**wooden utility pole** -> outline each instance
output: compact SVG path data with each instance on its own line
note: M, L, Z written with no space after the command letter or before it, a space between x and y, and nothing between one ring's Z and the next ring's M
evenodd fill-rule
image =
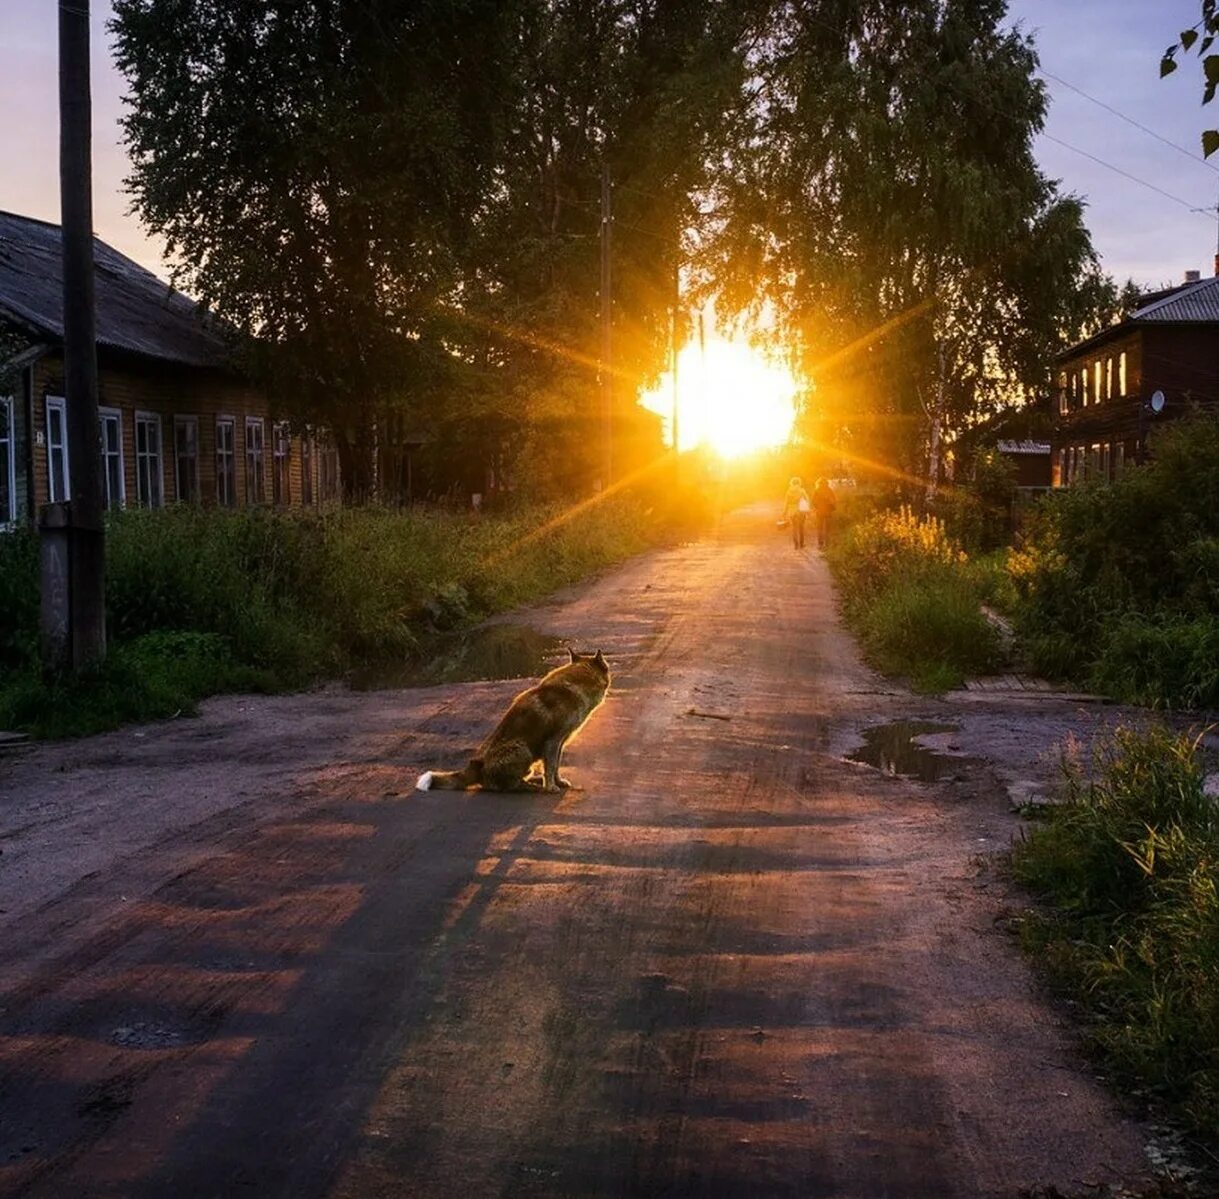
M680 262L675 258L673 269L673 287L671 333L672 416L672 436L673 450L675 455L680 453L679 433L680 429L679 403L678 361L679 316L680 294Z
M91 110L89 0L60 0L58 11L59 35L60 153L65 381L70 493L66 512L45 512L44 534L66 531L68 644L60 644L58 665L68 660L76 673L99 666L105 657L104 538L96 350L91 182ZM45 592L48 585L62 597L62 577L49 579L44 568L44 634L48 609Z
M602 488L611 486L613 472L613 404L612 323L612 290L611 265L612 231L611 186L608 166L603 163L601 175L601 205L600 248L601 254L600 293L601 348L600 361L600 383L602 418Z

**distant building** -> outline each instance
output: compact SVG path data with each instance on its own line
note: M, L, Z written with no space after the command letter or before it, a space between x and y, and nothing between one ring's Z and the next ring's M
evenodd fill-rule
M1189 272L1183 285L1145 296L1139 306L1120 322L1060 354L1057 360L1057 409L1052 438L1052 470L1055 487L1091 478L1114 479L1127 464L1142 461L1151 429L1195 409L1219 406L1219 277L1200 279L1197 272Z
M1014 465L1016 489L1027 492L1048 489L1052 483L1051 460L1051 444L1047 441L1024 439L1001 439L996 442L996 451Z
M104 499L109 509L129 505L159 507L176 501L231 508L250 504L305 505L339 497L338 458L329 442L292 436L286 423L273 421L267 398L233 367L224 341L199 305L95 237L95 291ZM0 211L0 526L34 520L42 504L68 499L70 492L67 415L63 381L62 273L61 231L56 225Z

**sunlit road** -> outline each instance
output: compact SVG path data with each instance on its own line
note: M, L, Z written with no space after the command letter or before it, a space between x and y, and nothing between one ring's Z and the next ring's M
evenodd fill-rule
M313 701L328 706L311 737L329 759L268 801L239 806L124 859L112 877L85 877L3 931L0 972L0 1195L93 1197L658 1196L1010 1197L1051 1185L1072 1196L1105 1181L1141 1180L1138 1132L1083 1072L979 890L973 805L1007 809L1001 797L960 800L840 760L842 732L904 701L883 695L837 624L827 572L815 553L796 554L756 512L731 519L719 537L642 559L529 615L538 627L605 650L618 670L610 699L569 752L569 774L583 790L558 799L409 792L420 768L456 765L515 687L501 682ZM174 759L190 732L166 725L165 805L184 784ZM223 740L195 768L225 770Z

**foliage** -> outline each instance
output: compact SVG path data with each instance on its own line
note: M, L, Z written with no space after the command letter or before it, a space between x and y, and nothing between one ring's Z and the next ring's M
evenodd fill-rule
M1052 906L1047 914L1030 916L1023 929L1025 941L1054 981L1080 1003L1092 1021L1086 1033L1122 1078L1163 1094L1208 1138L1219 1136L1219 863L1219 806L1204 791L1203 770L1194 740L1160 727L1144 732L1123 729L1097 750L1094 777L1086 778L1077 766L1066 765L1065 798L1013 848L1015 875Z
M1031 142L1045 120L1045 100L1032 41L1005 23L1005 0L923 0L895 7L889 0L849 0L835 5L775 5L751 61L755 74L745 136L718 185L720 224L707 258L726 309L768 308L776 316L776 336L794 347L799 366L810 381L802 427L811 440L923 475L943 433L1044 387L1054 351L1091 328L1112 303L1114 290L1098 269L1078 199L1061 195L1037 168Z
M125 720L170 715L219 690L291 688L359 666L400 662L434 631L464 626L490 613L526 602L669 536L672 526L658 508L660 485L573 510L552 506L487 517L369 508L308 514L270 511L206 512L183 506L157 511L133 510L114 516L108 528L108 630L113 651L102 674L88 680L44 683L36 664L38 570L32 535L0 539L0 584L21 602L0 607L0 641L7 673L0 687L0 724L53 734L92 732Z
M1219 31L1219 0L1200 0L1200 20L1195 26L1180 33L1179 40L1168 47L1161 59L1160 70L1161 78L1177 70L1176 54L1179 50L1184 54L1195 48L1202 64L1205 81L1202 103L1207 104L1212 101L1219 86L1219 53L1212 53L1212 48ZM1219 148L1219 130L1205 130L1201 135L1201 144L1204 157L1208 157Z
M965 677L995 668L1001 655L997 634L979 609L979 589L969 571L969 557L936 517L919 517L908 506L880 512L850 527L830 547L829 558L844 595L846 615L870 659L885 672L908 675L917 689L939 691L959 685Z
M1036 666L1053 677L1076 677L1127 699L1183 706L1219 705L1219 687L1212 650L1219 613L1219 418L1201 415L1175 422L1155 439L1151 461L1110 484L1065 489L1047 498L1023 546L1010 557L1010 573L1019 596L1016 627L1030 647Z

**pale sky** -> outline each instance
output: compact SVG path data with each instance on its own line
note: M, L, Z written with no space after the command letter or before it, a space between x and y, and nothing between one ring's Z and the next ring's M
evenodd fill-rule
M1188 211L1219 203L1219 163L1204 164L1197 148L1202 129L1219 125L1219 100L1208 109L1201 106L1201 72L1196 57L1186 58L1177 74L1160 81L1158 62L1165 47L1199 18L1199 0L1010 0L1010 15L1036 34L1044 70L1187 148L1194 161L1095 105L1055 79L1047 79L1052 101L1046 136L1038 140L1037 154L1045 172L1088 201L1087 219L1105 268L1121 279L1131 276L1144 285L1178 281L1187 268L1211 274L1216 246L1216 217ZM0 208L53 221L59 217L57 158L56 6L55 0L0 0ZM103 240L162 274L160 248L128 213L121 183L127 169L117 121L121 111L122 81L111 62L104 26L110 14L110 0L93 0L94 180L95 229ZM1049 138L1067 142L1176 197L1171 199L1118 174Z

